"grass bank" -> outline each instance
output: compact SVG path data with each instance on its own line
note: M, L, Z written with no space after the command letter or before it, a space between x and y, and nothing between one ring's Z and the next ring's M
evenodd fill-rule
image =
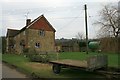
M99 53L91 52L88 54L87 54L84 52L64 52L59 54L59 59L66 59L79 60L83 60L88 58L89 56L98 55L104 54L108 56L108 66L110 67L114 67L119 68L118 59L118 58L120 55L119 53L119 55L114 53Z
M37 75L42 78L93 78L104 77L100 75L93 72L88 72L80 70L68 69L66 69L62 70L60 74L58 75L54 74L52 71L52 65L48 64L44 64L35 62L30 62L28 58L27 58L22 55L8 54L3 54L2 56L2 60L9 63L10 64L17 66L19 68L25 72L29 74L35 73ZM75 58L72 53L69 54L70 53L64 53L63 53L59 55L60 60L61 59L65 59L65 54L66 54L66 57L71 59L73 58L74 60ZM81 54L76 53L75 52L74 56L75 54L78 58L76 58L76 59L79 59L80 58L81 60L80 55ZM78 54L79 56L79 58L77 55ZM68 56L67 54L68 54L70 55ZM86 56L87 58L87 55Z
M2 61L2 53L0 53L0 61Z

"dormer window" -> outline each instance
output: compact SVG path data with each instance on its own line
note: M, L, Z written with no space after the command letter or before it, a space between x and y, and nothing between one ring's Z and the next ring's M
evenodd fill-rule
M39 34L41 36L45 36L45 32L44 29L40 29Z

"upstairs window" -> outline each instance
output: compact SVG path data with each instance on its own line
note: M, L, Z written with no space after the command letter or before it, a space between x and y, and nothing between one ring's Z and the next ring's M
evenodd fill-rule
M35 47L37 48L40 48L40 43L35 43Z
M40 29L39 34L41 36L45 36L45 31L42 29Z

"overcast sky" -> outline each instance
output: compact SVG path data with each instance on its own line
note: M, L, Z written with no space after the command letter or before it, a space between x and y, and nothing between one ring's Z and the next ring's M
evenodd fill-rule
M98 20L99 16L98 12L102 9L103 5L110 3L116 3L120 0L92 0L92 2L89 0L0 0L0 36L5 36L8 28L16 29L20 29L25 26L25 22L27 18L29 18L33 20L39 16L43 14L51 24L56 30L56 38L75 38L75 37L79 31L85 34L84 14L84 5L87 4L88 16L88 28L89 38L96 38L97 30L98 32L98 27L94 25L93 26L94 21Z

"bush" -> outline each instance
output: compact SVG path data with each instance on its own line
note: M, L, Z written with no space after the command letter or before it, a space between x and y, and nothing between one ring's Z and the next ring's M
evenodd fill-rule
M46 63L50 61L58 59L56 57L56 54L50 53L49 54L46 52L38 52L33 49L28 49L30 50L26 49L25 48L24 55L30 59L30 61L35 62L39 62Z
M34 62L39 62L46 63L50 61L51 59L49 55L45 54L36 54L29 56L30 60Z
M29 49L30 48L24 48L23 51L23 53L28 53Z

